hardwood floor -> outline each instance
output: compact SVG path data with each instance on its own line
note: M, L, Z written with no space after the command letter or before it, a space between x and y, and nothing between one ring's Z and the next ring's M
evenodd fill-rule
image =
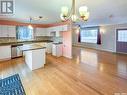
M4 78L12 75L18 73L20 76L27 95L116 95L113 93L127 93L127 55L116 54L105 52L88 49L74 47L73 50L73 59L71 60L68 59L63 57L59 58L54 57L50 55L47 55L46 62L47 63L44 68L39 69L31 72L24 62L23 58L14 59L9 61L1 62L0 63L0 78ZM127 94L116 94L119 95L127 95Z

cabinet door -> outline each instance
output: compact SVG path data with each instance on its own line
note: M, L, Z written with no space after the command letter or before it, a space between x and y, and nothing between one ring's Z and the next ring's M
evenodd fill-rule
M60 26L56 26L55 29L55 31L60 31Z
M56 48L57 52L56 50L57 56L58 57L62 56L62 46L64 45L60 44L58 45L57 46L57 50Z
M51 31L51 27L46 29L48 30L47 31L51 32L49 31Z
M52 32L57 31L59 30L57 25L56 27L52 27Z
M0 24L0 37L2 37L2 29L1 31L2 26Z
M61 31L56 31L56 37L61 37Z
M36 28L36 36L47 36L46 29L44 28Z
M2 25L1 28L1 37L8 37L8 31L6 30L8 30L6 25Z
M0 60L10 59L11 57L11 46L0 46L0 53L1 51L0 56Z
M47 43L46 53L47 52L48 53L52 53L52 43Z
M59 26L47 28L47 31L50 37L51 36L54 34L55 34L56 37L60 37L61 35L61 31L68 31L68 25L63 25ZM53 32L53 33L52 34L52 32ZM54 33L54 32L55 32L56 33Z
M36 34L36 36L40 36L41 35L40 30L40 28L36 28L35 36Z
M57 53L56 49L56 45L54 43L52 46L52 55L55 56L56 56L56 51Z
M8 33L9 37L16 37L16 27L14 26L8 26Z
M68 31L68 25L64 25L63 27L63 31Z

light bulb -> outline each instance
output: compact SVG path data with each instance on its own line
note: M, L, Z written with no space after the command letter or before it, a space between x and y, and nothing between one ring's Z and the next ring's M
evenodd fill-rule
M60 17L62 21L65 21L65 16L64 18L63 14L61 14Z
M81 6L79 9L80 16L85 16L85 15L87 12L88 8L85 6Z
M64 16L67 16L68 14L68 7L65 6L61 8L61 11Z
M33 29L32 25L28 25L29 30L30 29Z
M88 11L85 15L86 16L80 17L85 21L87 21L89 17L89 16L90 15Z
M73 22L76 22L77 18L77 16L76 15L72 15L71 18Z
M78 27L76 30L76 34L79 34L80 31Z

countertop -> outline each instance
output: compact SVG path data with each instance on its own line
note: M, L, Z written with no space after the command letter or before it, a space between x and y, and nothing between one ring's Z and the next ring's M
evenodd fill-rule
M27 51L40 49L44 49L47 48L36 44L29 44L27 45L19 46L17 47L23 51Z
M57 42L59 43L52 43L56 45L63 44L62 42Z
M50 40L16 40L10 41L12 40L8 41L10 40L6 41L0 41L0 46L9 45L11 45L15 44L13 45L18 44L28 44L32 43L30 44L40 42L45 42L49 43L50 42L54 42Z

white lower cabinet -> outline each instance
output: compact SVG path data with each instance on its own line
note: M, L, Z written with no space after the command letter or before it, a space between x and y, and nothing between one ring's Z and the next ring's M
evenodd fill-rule
M44 67L45 61L46 63L45 58L46 58L45 55L45 47L44 49L40 49L32 50L24 51L25 53L25 61L29 68L32 70L38 69Z
M52 53L52 43L50 41L48 44L47 42L46 52L48 53Z
M55 56L59 57L62 56L62 44L53 44L52 51L52 55Z
M35 43L37 44L41 46L42 46L46 47L46 53L52 53L52 42L46 42L48 43L44 42L40 42L42 43Z
M7 46L0 46L0 61L3 60L11 59L11 45Z

